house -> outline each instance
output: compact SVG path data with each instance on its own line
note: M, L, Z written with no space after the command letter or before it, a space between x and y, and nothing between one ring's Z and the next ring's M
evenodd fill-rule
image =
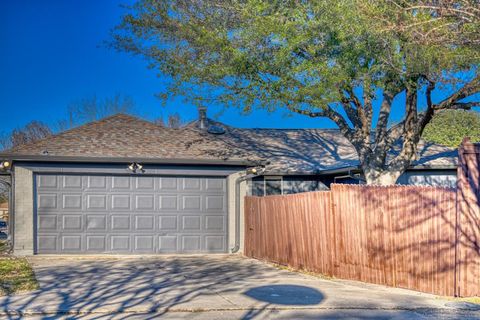
M274 129L243 129L235 128L207 119L205 110L201 110L199 119L181 128L165 128L129 115L119 114L66 131L39 141L14 148L0 154L2 164L12 176L12 222L14 252L19 255L42 254L96 254L215 253L235 252L242 249L243 227L243 196L247 194L262 195L291 193L325 189L333 182L359 182L361 177L355 150L337 130L307 129L278 130ZM419 159L405 175L400 178L401 183L452 185L455 181L456 151L436 145L422 144Z

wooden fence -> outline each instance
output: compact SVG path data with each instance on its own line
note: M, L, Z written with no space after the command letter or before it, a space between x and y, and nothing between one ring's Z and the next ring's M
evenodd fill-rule
M245 204L245 255L252 257L344 279L349 279L410 289L442 295L480 295L480 277L472 278L472 270L479 265L479 251L472 250L472 242L479 243L480 238L469 238L468 243L458 241L460 228L457 223L456 193L454 189L430 187L406 186L381 187L333 184L330 191L315 192L281 196L259 197L247 197ZM468 272L468 276L458 277L459 265ZM459 262L459 252L467 252L468 260Z
M473 144L466 138L459 149L458 185L456 189L410 186L397 186L383 187L333 184L330 191L315 192L283 196L257 197L247 197L245 204L245 255L331 276L417 290L441 295L458 296L480 296L480 144Z

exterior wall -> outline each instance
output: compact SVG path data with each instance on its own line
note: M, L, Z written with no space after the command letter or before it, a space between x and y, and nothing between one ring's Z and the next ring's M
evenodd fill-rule
M33 171L20 167L15 167L15 179L14 183L15 187L14 194L14 255L32 255L34 251L34 188Z
M244 171L232 174L227 177L227 186L228 208L228 238L229 252L235 246L236 228L236 218L235 214L236 192L235 188L236 180L244 174ZM239 243L240 247L238 252L243 252L244 244L244 200L247 193L247 181L240 182L240 239Z
M314 191L328 190L328 188L321 180L321 176L293 176L282 176L282 194L291 194ZM254 178L249 181L248 188L248 195L259 196L264 196L264 176L260 176Z
M448 187L455 188L457 183L457 173L456 168L452 170L410 170L405 173L397 180L397 184L408 185L420 185L429 186Z
M331 175L303 176L283 176L282 186L283 194L292 194L312 191L327 190L332 183L347 184L365 184L362 180L357 178L348 176L348 172ZM446 170L431 170L409 170L405 173L397 180L397 184L406 185L430 186L447 187L456 188L457 176L456 169ZM258 176L249 181L248 190L248 195L257 196L264 196L264 176Z

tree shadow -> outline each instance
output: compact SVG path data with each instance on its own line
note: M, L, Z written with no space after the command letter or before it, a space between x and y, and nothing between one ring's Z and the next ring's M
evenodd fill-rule
M112 260L55 262L50 266L43 263L35 269L40 289L30 293L4 297L0 298L0 310L7 313L6 318L11 319L21 318L23 311L28 310L49 316L53 319L63 314L70 314L75 319L81 319L83 314L88 314L88 319L102 318L106 312L114 315L126 312L126 318L130 312L139 311L146 314L143 319L154 319L168 312L173 308L183 306L191 308L190 302L201 308L209 307L209 300L216 299L218 309L235 307L221 296L239 289L233 284L243 281L260 282L264 277L264 266L253 263L237 263L239 258L229 258L179 257L162 259L128 259L124 261Z
M247 230L246 251L249 256L340 278L409 289L442 295L478 295L480 291L480 276L478 272L480 265L480 213L478 209L479 196L469 202L474 208L462 211L457 215L457 193L455 189L417 186L392 186L386 187L332 184L331 191L284 196L275 196L263 198L250 198L246 207L246 216Z
M216 135L197 129L189 127L188 130L193 130L203 137L201 143L205 145L204 152L210 156L218 158L233 158L246 159L254 161L267 161L267 172L287 174L302 173L306 174L319 173L326 170L359 167L360 163L355 148L341 133L338 129L246 129L236 128L213 122L225 128L225 134ZM454 166L457 162L457 151L450 148L421 141L418 150L418 160L412 164L421 166L438 165ZM389 152L388 159L392 158L400 152L401 141L393 146Z

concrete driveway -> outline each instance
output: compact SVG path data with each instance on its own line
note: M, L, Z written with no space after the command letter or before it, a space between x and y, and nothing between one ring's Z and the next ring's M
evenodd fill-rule
M279 269L267 264L233 255L216 256L183 256L115 259L98 257L82 258L37 257L31 258L41 288L35 292L0 298L2 317L14 318L57 319L155 319L161 317L167 319L187 318L192 319L321 319L325 318L378 319L439 319L480 319L480 308L476 305L442 299L434 296L405 290L338 280L328 280Z

